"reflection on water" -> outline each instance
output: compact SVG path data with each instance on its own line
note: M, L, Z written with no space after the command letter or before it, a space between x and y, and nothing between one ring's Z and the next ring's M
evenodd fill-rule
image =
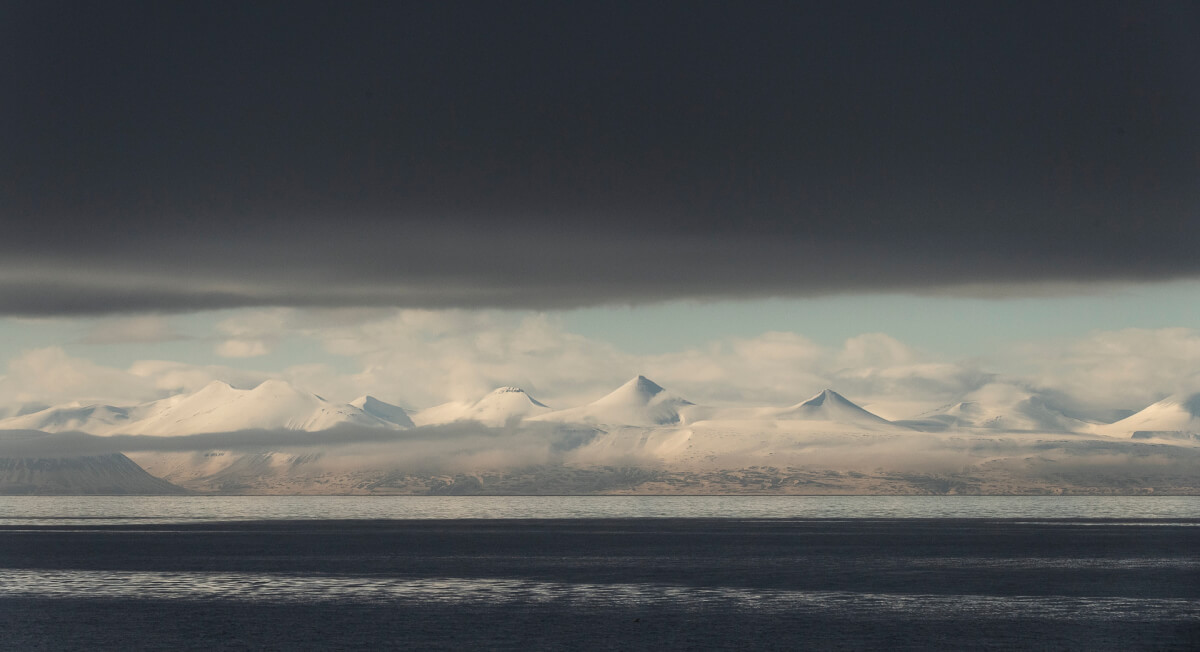
M213 572L140 572L4 569L0 571L0 597L20 597L257 602L381 602L496 606L549 603L571 608L680 606L775 613L835 614L841 616L885 615L937 619L1039 617L1060 620L1200 621L1200 602L1183 599L1116 597L946 595L869 593L838 591L796 591L726 587L700 587L639 583L572 583L503 579L427 578L420 579Z
M1076 518L1153 519L1173 518L1200 519L1200 497L1152 497L1138 496L1106 497L838 496L429 496L183 496L155 497L98 496L14 496L0 500L0 525L171 523L204 521L300 519L376 519L663 518Z

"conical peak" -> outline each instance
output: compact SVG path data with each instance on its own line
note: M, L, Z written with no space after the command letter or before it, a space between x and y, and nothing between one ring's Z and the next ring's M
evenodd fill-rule
M167 398L177 400L191 396L198 396L213 397L229 395L239 391L228 383L218 380L213 380L197 391L191 394L183 392Z
M652 381L641 375L637 375L625 384L625 387L634 389L640 393L648 395L655 395L665 390L662 387Z
M825 389L811 398L803 402L802 405L813 406L819 406L824 405L827 401L832 402L841 402L845 403L849 401L836 392L830 389Z

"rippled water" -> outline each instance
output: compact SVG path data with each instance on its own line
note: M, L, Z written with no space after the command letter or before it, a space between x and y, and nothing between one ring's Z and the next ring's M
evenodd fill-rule
M825 496L542 496L447 497L379 496L174 496L152 497L101 496L21 496L0 498L0 524L17 525L110 523L171 523L246 520L349 519L479 519L700 518L1009 518L1200 519L1200 497L1115 497Z
M419 579L319 576L253 573L224 573L0 570L4 597L88 597L92 599L209 600L260 602L345 602L504 606L508 604L533 605L548 603L572 609L603 608L641 608L683 604L693 608L741 610L793 615L830 613L843 618L892 614L913 618L937 617L942 619L1035 617L1068 620L1075 618L1150 621L1200 620L1200 603L1194 600L1124 597L946 595L833 591L802 591L632 583L572 583L507 579L454 578L423 578Z
M0 647L16 649L644 649L987 649L1194 650L1200 638L1200 533L1196 498L754 497L331 497L39 498L0 500Z

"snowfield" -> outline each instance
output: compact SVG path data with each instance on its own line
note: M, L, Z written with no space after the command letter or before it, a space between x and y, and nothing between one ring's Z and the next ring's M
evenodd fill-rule
M114 454L124 454L152 476L191 490L230 493L346 493L615 492L688 493L762 491L793 493L1035 493L1059 490L1129 493L1164 491L1194 492L1200 483L1200 394L1172 396L1113 424L1087 422L1056 408L1053 400L1009 387L995 388L912 419L888 421L829 388L787 407L718 407L699 405L638 375L606 395L587 404L555 410L516 387L501 387L478 399L411 411L367 395L342 405L275 379L245 390L214 382L195 392L130 406L68 404L0 421L0 488L28 493L109 486L113 490L154 492L170 486L135 477ZM78 464L61 462L90 455L90 461Z
M830 388L791 406L721 407L698 405L642 376L636 376L610 393L588 404L554 410L518 387L500 387L477 400L447 403L421 410L409 410L367 395L348 403L337 404L280 380L269 380L251 389L238 389L217 380L197 391L132 406L66 404L0 420L0 430L75 431L98 435L135 435L176 436L255 429L319 431L346 425L389 429L471 422L497 427L528 421L581 425L605 428L657 428L721 422L736 430L844 431L848 427L868 432L878 431L1087 433L1128 439L1136 431L1200 432L1200 394L1171 396L1111 425L1091 422L1070 415L1044 396L1006 386L989 386L965 400L893 422L868 411ZM813 425L782 426L786 422L805 422Z

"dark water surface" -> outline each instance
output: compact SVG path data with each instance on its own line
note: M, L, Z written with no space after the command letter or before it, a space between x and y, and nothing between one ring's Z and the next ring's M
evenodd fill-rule
M306 649L403 647L429 649L988 649L1200 649L1200 521L1186 518L1125 519L904 518L649 518L269 520L101 524L3 522L0 531L0 645L12 649Z

